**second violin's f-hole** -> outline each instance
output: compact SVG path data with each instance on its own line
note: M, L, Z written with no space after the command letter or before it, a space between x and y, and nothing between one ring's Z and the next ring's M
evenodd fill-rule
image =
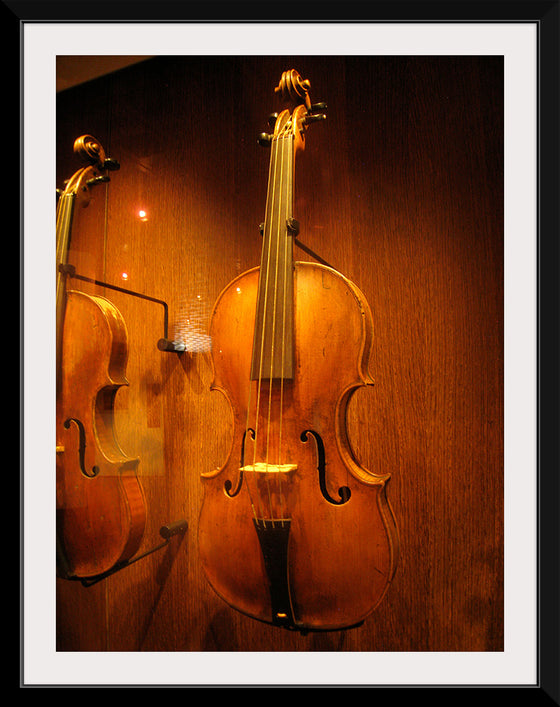
M94 465L91 470L92 471L86 469L85 459L86 443L86 435L83 423L78 418L68 418L64 423L65 429L70 429L70 423L74 423L78 429L79 439L79 450L78 448L80 469L84 476L89 478L93 478L98 475L100 470L98 466Z

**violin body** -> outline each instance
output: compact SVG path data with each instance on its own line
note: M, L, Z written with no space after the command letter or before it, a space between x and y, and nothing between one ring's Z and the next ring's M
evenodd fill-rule
M232 451L223 467L203 475L204 497L199 526L199 550L203 566L212 587L229 605L256 619L298 630L332 630L358 625L380 602L394 574L398 555L398 532L386 494L387 475L376 475L362 468L353 456L346 430L346 407L354 390L373 382L367 369L373 338L371 309L359 289L337 271L319 264L297 261L294 266L294 374L291 380L269 382L261 392L260 421L253 412L258 382L247 383L251 362L251 333L254 329L259 267L239 276L220 295L211 318L210 333L213 343L214 389L221 391L230 402L234 425ZM282 396L282 439L284 467L267 472L258 463L276 456L279 418L278 396ZM251 506L264 506L258 533ZM271 533L263 542L263 526ZM255 440L254 429L261 429Z
M367 301L356 285L328 265L293 261L293 243L299 227L293 216L294 156L304 149L306 126L327 117L321 112L326 104L311 104L308 92L310 83L293 70L284 72L275 92L297 107L274 115L274 135L262 134L259 143L271 148L261 264L234 280L219 296L210 321L214 376L212 388L221 391L230 403L233 420L232 449L223 467L203 474L204 498L199 520L199 554L210 585L230 606L251 617L289 630L310 631L336 630L358 626L379 603L393 577L398 555L398 530L385 492L390 473L375 474L363 468L353 455L347 432L347 406L352 394L359 387L373 383L368 367L373 343L373 320Z
M57 321L56 492L57 574L65 579L90 578L102 575L128 559L138 550L145 528L146 510L143 492L136 474L139 460L127 457L118 445L114 428L114 401L119 387L128 384L125 375L128 352L128 337L125 323L118 309L106 298L68 289L68 257L75 204L89 205L89 186L109 180L101 171L118 168L118 164L106 158L103 148L93 136L83 135L74 142L74 150L86 164L69 179L57 205L57 286L56 317Z
M128 458L119 447L113 428L114 417L113 402L119 388L128 383L124 374L128 355L126 326L120 312L105 298L70 290L67 294L63 331L62 362L59 394L57 398L57 538L67 566L66 573L70 576L91 577L104 573L120 562L130 558L138 549L143 535L146 517L144 495L137 476L138 459Z

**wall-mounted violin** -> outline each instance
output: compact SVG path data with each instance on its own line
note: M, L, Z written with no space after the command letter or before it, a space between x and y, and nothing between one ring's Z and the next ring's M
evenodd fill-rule
M199 520L199 549L201 561L211 586L230 606L255 619L299 631L340 629L359 625L381 600L395 572L398 553L398 531L385 491L390 473L374 473L360 466L352 452L346 428L346 411L350 397L358 387L374 383L367 368L373 341L372 315L366 299L356 285L331 267L312 262L293 262L293 241L298 229L293 213L294 157L304 149L308 125L324 118L324 104L311 105L308 83L293 70L284 73L276 92L295 108L286 108L277 116L273 134L259 138L271 151L260 267L249 270L232 281L219 296L212 313L209 331L212 343L213 389L221 391L230 403L234 424L232 448L223 467L203 474L204 499Z
M117 442L114 427L114 401L119 387L128 384L125 374L128 355L128 340L126 326L120 311L106 298L67 288L69 275L68 258L73 215L76 204L88 206L92 185L108 180L107 172L117 164L106 158L103 146L89 134L75 140L74 151L86 163L68 181L57 202L56 236L57 240L57 404L56 427L56 502L57 570L59 576L70 579L92 577L102 574L133 555L140 545L145 528L146 514L144 495L137 476L138 459L126 456Z

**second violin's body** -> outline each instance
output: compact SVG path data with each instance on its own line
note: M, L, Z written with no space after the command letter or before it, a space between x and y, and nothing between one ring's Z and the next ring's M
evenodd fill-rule
M119 311L105 298L68 290L66 297L60 390L57 402L57 444L60 449L57 455L57 533L59 545L67 567L63 574L85 578L102 574L133 555L139 547L144 531L146 513L144 495L137 476L138 458L128 458L119 447L113 429L113 400L119 388L127 384L125 369L128 355L126 326Z

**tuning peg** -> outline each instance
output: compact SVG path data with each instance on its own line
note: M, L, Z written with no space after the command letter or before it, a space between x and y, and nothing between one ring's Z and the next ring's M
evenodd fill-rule
M101 175L94 177L86 181L87 186L92 186L99 183L102 183L110 181L110 179L108 175Z
M116 160L110 159L112 158L106 158L103 163L102 168L111 171L115 171L120 169L120 163Z
M271 113L268 118L268 124L272 129L275 125L276 121L278 117L278 113L274 112L276 113Z
M258 144L264 147L269 147L271 143L272 139L273 136L269 134L265 133L261 133L258 138L257 140Z
M327 109L327 104L325 103L319 103L311 105L309 112L310 114L314 114L318 113Z
M302 122L304 125L308 125L311 123L326 120L327 115L323 114L308 114L303 118Z

